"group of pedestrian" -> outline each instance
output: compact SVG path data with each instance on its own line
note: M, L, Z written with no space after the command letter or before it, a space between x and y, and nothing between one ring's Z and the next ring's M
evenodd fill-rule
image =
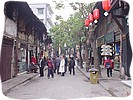
M75 61L73 57L70 57L69 61L68 58L65 56L61 56L60 59L57 57L55 63L56 61L56 65L57 65L55 69L57 69L57 74L61 74L61 76L64 76L67 72L68 71L69 71L71 75L72 71L74 76L75 74Z
M73 71L73 75L75 75L75 61L73 57L70 57L70 59L68 62L68 58L66 56L63 55L59 57L58 55L57 57L52 59L53 58L46 58L45 56L40 58L39 62L40 76L41 77L45 76L44 75L44 71L43 71L45 66L48 66L48 75L47 76L49 80L50 76L53 78L54 78L54 73L57 73L59 75L60 73L61 76L65 76L65 75L69 69L70 75Z
M39 70L40 74L40 77L43 77L44 75L44 71L43 71L45 66L48 66L48 74L47 76L49 80L50 76L50 74L53 79L54 77L54 73L61 74L59 75L64 76L67 72L69 70L71 76L72 72L74 76L75 74L75 62L74 57L69 57L69 60L66 56L62 55L64 56L59 56L61 57L57 56L57 57L53 59L49 58L47 58L44 56L40 57L39 63L39 67L40 71ZM104 60L104 66L107 70L107 77L112 77L112 69L114 68L114 64L112 60L108 57L105 59ZM31 62L30 67L31 72L37 72L36 59L33 55L31 58Z
M51 75L53 79L54 75L53 72L54 66L53 62L51 58L47 58L44 56L45 57L42 56L39 61L39 65L40 73L40 77L43 77L44 75L44 67L47 66L48 66L48 76L47 74L48 78L50 78L50 74Z

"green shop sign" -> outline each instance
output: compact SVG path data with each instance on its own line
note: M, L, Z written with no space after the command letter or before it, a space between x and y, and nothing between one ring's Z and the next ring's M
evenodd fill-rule
M97 47L99 47L104 44L104 36L100 37L97 39Z
M105 43L109 43L114 42L114 32L111 32L104 35L104 37Z

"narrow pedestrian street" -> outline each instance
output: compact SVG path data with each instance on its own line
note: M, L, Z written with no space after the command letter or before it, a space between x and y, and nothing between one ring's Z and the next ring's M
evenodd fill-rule
M45 73L45 77L39 77L39 75L34 78L28 82L25 83L16 87L10 91L7 95L7 97L9 97L17 99L38 99L42 98L55 99L68 99L85 98L95 97L108 96L108 97L113 96L99 84L91 84L89 80L84 76L83 75L79 70L76 70L76 75L71 75L68 73L64 76L62 76L55 74L55 77L53 78L48 79L46 76L47 73Z
M18 0L20 1L13 0L3 3L4 26L2 32L3 34L1 48L0 73L2 85L2 92L4 96L14 99L52 99L61 100L89 98L104 97L131 97L131 88L132 82L131 73L132 50L130 41L129 26L129 13L130 5L126 2L122 0L105 0L89 2L83 2L82 0L73 2L70 0L41 0L34 2L29 3L32 0Z

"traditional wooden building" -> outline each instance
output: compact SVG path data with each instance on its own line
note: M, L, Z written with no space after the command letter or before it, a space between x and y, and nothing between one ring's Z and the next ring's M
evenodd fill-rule
M132 52L130 44L129 35L129 28L127 20L128 20L129 4L126 2L122 0L111 0L111 7L109 11L108 12L108 16L104 16L104 12L105 12L102 7L102 2L98 2L95 4L95 8L98 8L100 11L100 16L98 24L97 22L97 27L95 29L95 36L97 44L97 46L99 54L99 59L102 64L102 58L105 56L101 56L101 46L105 44L110 45L112 50L112 54L111 58L114 59L115 69L116 70L120 71L121 75L123 73L125 74L120 76L123 78L125 78L125 76L130 77L130 67L132 55Z
M2 81L4 81L13 77L17 76L18 74L29 70L29 65L31 56L34 55L38 58L40 53L43 48L41 44L45 44L45 38L43 37L47 37L47 31L45 25L35 16L26 2L9 1L5 3L5 7L4 11L5 17L5 26L2 45L1 51L0 70L1 77Z

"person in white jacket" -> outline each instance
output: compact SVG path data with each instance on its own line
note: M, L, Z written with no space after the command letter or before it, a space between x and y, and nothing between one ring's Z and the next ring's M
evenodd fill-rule
M64 76L65 70L65 61L63 56L59 57L61 58L60 64L59 71L61 74L61 76Z

